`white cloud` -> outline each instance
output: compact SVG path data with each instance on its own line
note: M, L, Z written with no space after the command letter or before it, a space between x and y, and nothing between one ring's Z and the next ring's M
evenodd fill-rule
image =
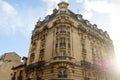
M14 34L15 30L15 26L12 25L16 24L15 20L12 18L16 18L17 12L15 8L10 4L4 0L0 0L0 19L1 17L0 26L1 26L0 29L1 31L0 32L1 34L5 34L9 35L10 33Z
M47 11L46 9L47 14L51 14L53 9L56 8L57 5L55 4L57 4L61 1L59 0L41 0L47 4Z
M24 11L24 7L22 10L18 11L11 5L13 4L8 4L10 3L3 1L5 0L0 0L0 19L1 17L0 26L0 35L9 36L15 35L17 34L21 34L25 36L27 39L29 35L29 37L30 37L32 29L34 28L36 20L37 20L36 17L36 15L38 15L40 11L36 10L38 11L32 11L37 9L30 9L32 8L26 9L26 7Z
M0 7L5 13L10 14L17 14L17 12L13 6L6 2L2 0L0 0Z
M68 2L68 0L41 0L47 4L47 10L46 11L47 15L52 13L52 10L57 7L57 4L62 1Z
M91 10L98 11L96 12L103 13L110 13L108 14L114 13L119 11L120 6L112 3L110 3L104 0L105 1L101 1L97 0L99 1L92 1L88 2L90 1L85 1L85 5L84 5L86 10L89 10L87 11Z

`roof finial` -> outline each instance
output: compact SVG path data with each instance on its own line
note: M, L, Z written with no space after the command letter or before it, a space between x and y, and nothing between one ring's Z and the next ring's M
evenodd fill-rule
M59 8L59 9L66 8L67 9L69 5L67 2L63 1L58 4Z

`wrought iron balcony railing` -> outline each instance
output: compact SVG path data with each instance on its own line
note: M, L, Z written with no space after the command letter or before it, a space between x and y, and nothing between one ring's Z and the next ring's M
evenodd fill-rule
M41 77L37 77L37 79L35 80L42 80L42 78Z
M87 61L83 60L81 60L81 66L86 67L91 67L91 63Z
M63 48L67 47L66 46L66 43L60 43L60 47Z
M45 61L38 61L38 62L27 65L25 69L26 70L26 74L29 70L34 70L34 69L43 67L45 65Z
M103 70L103 67L100 65L96 64L92 64L92 68L96 70Z
M59 55L53 58L56 60L69 60L74 59L72 57L65 55L61 56Z
M59 34L65 34L70 35L70 32L68 31L60 31L56 32L57 36Z
M62 74L64 75L58 74L58 78L67 78L67 74Z
M91 64L90 62L83 60L81 60L81 66L84 67L96 70L102 70L103 68L101 65L97 64Z
M85 77L84 80L91 80L87 77Z

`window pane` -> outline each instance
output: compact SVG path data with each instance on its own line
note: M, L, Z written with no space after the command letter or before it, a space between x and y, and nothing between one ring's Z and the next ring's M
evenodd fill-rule
M61 56L65 56L65 52L63 51L61 51L59 55Z
M63 33L67 31L66 27L61 27L60 30L61 33Z
M61 38L60 45L61 47L65 47L66 46L66 42L65 38Z

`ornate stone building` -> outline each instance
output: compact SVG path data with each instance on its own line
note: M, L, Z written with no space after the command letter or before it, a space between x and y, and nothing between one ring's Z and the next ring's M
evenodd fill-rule
M103 29L98 29L96 24L92 24L87 20L83 19L81 14L76 14L72 12L72 11L68 9L69 4L65 2L62 2L58 4L59 8L60 9L54 9L52 14L45 17L46 18L42 21L38 21L32 33L31 41L30 46L28 57L27 64L25 68L26 76L26 80L114 80L112 74L113 76L112 69L112 63L111 63L114 56L114 50L112 42L107 32L102 30Z

